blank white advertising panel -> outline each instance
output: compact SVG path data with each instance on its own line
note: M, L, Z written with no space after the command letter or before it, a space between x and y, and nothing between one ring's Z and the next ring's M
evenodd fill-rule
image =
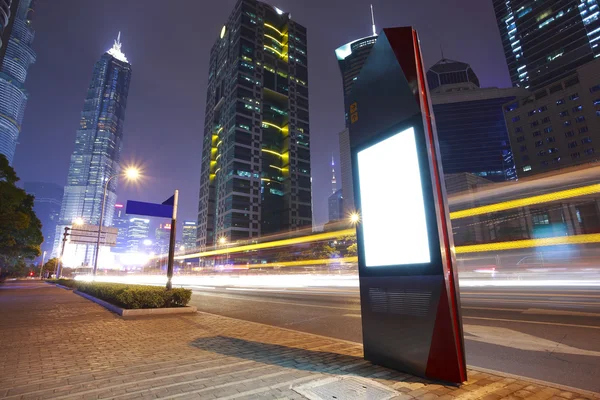
M414 129L411 127L357 153L360 189L361 215L364 243L365 265L371 267L430 263L430 252L422 184L418 160Z

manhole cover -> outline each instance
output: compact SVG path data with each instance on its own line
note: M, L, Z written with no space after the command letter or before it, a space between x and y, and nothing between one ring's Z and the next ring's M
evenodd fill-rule
M347 377L343 378L329 378L291 388L295 391L311 400L351 400L355 399L366 400L386 400L399 395L396 391L378 383L367 379L355 377Z

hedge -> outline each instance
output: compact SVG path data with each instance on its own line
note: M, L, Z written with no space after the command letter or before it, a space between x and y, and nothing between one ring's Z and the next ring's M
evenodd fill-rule
M179 307L183 307L187 305L191 299L192 290L187 289L177 288L169 290L163 287L153 286L133 285L114 283L88 282L60 279L56 283L66 286L75 288L77 290L125 309L160 308Z

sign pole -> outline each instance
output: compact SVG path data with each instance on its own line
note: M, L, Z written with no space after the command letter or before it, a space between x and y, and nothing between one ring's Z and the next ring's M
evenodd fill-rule
M56 272L56 279L60 279L61 267L62 259L64 255L65 246L69 232L70 228L65 226L63 235L62 246L60 256L57 263Z
M174 198L172 218L170 236L170 240L168 257L167 280L167 284L166 286L167 290L172 289L172 280L173 272L174 256L176 237L176 225L178 202L178 190L175 190L174 194Z
M44 265L44 261L46 253L46 251L44 251L42 255L41 263L40 268L40 281L42 278L42 274Z

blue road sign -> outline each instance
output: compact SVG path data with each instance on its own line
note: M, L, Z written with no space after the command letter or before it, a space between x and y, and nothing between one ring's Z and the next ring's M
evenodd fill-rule
M137 215L157 217L168 218L172 218L173 214L173 204L169 205L165 204L150 203L128 200L126 208L126 214L130 214Z

